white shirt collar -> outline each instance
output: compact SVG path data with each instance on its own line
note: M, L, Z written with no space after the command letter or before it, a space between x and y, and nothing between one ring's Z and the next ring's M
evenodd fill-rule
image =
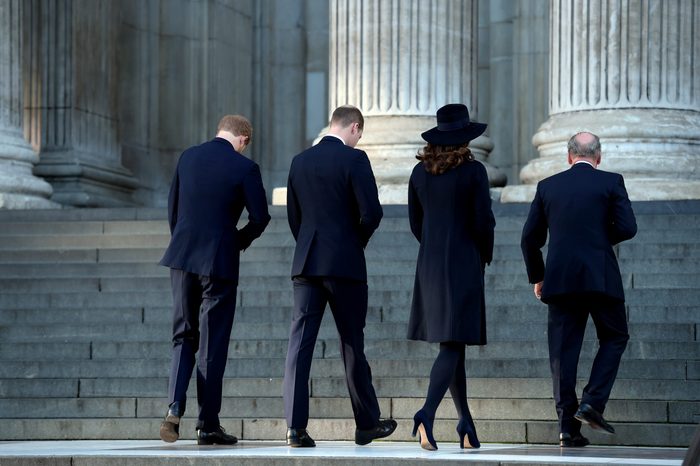
M335 134L334 134L329 133L325 135L327 136L334 137L338 139L345 145L347 145L343 139L343 138Z
M594 168L596 168L594 164L588 161L584 160L580 160L576 162L575 161L574 165L577 164L584 163L588 164Z

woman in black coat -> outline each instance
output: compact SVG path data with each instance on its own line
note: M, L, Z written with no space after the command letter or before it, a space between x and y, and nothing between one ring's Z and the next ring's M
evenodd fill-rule
M432 434L433 423L438 405L449 388L460 418L457 428L461 447L476 448L480 446L468 406L466 394L465 345L486 345L484 285L484 268L492 259L495 220L491 208L488 179L484 166L475 160L468 147L469 142L484 132L487 125L470 121L467 107L461 104L448 104L437 111L438 126L421 135L428 143L417 156L420 161L413 170L409 183L408 204L411 230L420 243L411 313L408 328L408 339L440 343L440 351L432 367L427 397L423 406L414 417L413 435L420 431L421 447L430 450L438 449Z

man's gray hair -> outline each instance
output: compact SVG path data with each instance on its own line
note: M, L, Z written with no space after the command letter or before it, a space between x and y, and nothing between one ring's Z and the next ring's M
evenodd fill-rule
M582 157L594 159L598 158L600 156L601 148L599 137L593 134L585 132L579 132L570 138L567 147L568 153L578 157ZM582 134L589 134L594 138L591 142L581 144L578 140L578 136Z

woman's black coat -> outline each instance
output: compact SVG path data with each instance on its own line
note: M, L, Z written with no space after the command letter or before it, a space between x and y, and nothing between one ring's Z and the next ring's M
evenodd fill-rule
M440 175L432 175L425 170L422 162L414 167L409 183L408 202L410 226L414 235L420 243L411 313L408 328L408 339L432 342L453 341L476 345L486 344L485 304L484 295L484 267L492 260L495 221L491 208L488 178L484 167L479 161L468 161Z

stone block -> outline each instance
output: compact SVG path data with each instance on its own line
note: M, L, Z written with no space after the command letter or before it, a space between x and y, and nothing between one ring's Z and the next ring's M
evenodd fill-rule
M693 242L689 243L685 242L681 243L649 244L631 242L629 243L623 243L619 246L618 255L619 259L643 259L652 257L654 258L677 259L695 259L700 257L700 244Z
M138 221L107 221L103 222L103 228L102 233L106 235L116 234L119 235L125 234L134 235L168 235L170 234L168 222L164 220L142 220Z
M696 322L698 318L698 309L694 306L674 306L668 305L646 306L639 304L628 306L628 318L630 323L672 323L691 324Z
M100 280L96 278L45 278L41 280L37 280L33 278L0 278L0 288L5 293L10 294L15 293L26 294L59 292L78 292L99 291L99 284Z
M140 378L126 377L130 374L112 374L112 377L108 376L97 378L86 378L80 379L80 398L103 397L157 397L162 396L164 399L167 395L168 385L167 373L164 369L162 378L156 378L138 377Z
M77 397L79 393L79 383L78 379L63 378L51 379L38 379L0 378L0 399L23 398L66 398Z
M97 252L95 249L69 250L62 249L56 250L27 250L23 249L15 250L8 250L0 249L0 264L33 263L50 263L54 264L59 263L69 262L73 263L78 262L92 263L96 262Z
M641 445L675 447L687 447L688 439L692 438L696 426L687 424L635 423L612 423L617 433L613 436L605 435L585 427L581 432L590 440L593 445L627 445L634 446ZM558 442L558 425L554 422L550 423L538 422L527 422L527 443L536 443L552 444Z
M679 359L700 360L700 342L677 342L655 341L629 340L624 356L629 359L653 359L666 360Z
M676 290L662 289L657 290L641 289L637 289L626 294L626 301L629 306L638 305L643 305L690 306L698 302L700 298L700 288L695 289L680 289Z
M634 288L641 289L691 289L695 290L700 289L700 277L695 273L647 273L639 272L634 274L632 279Z
M669 422L674 423L696 424L700 423L700 402L696 401L686 402L672 401L668 403L669 409L668 417Z
M13 222L3 223L3 227L0 235L4 240L7 237L14 237L20 240L25 236L30 235L45 235L47 234L55 236L74 235L82 235L86 234L99 235L103 232L102 222L98 221L83 221L79 222L71 221L62 221L46 222L33 221L29 222Z
M112 264L125 262L132 263L144 263L155 264L162 258L165 248L112 248L106 249L97 249L98 259L99 262Z
M49 307L50 300L49 299L49 295L45 294L0 294L0 309L26 309L45 308Z
M120 308L118 309L52 309L50 313L45 309L32 309L14 310L0 309L0 324L7 325L29 325L72 322L81 323L101 323L106 324L117 323L140 323L142 320L143 309L133 308Z
M89 343L61 343L45 342L41 344L31 343L0 343L0 361L13 360L45 360L68 359L90 359L91 349Z
M696 359L697 360L691 360L687 361L687 376L688 380L700 380L700 361ZM688 355L689 358L693 357L692 355Z
M611 399L650 400L681 401L696 401L698 392L700 394L700 381L678 380L666 380L649 377L641 382L636 379L618 378L616 381L611 393Z
M133 418L136 414L136 400L132 398L22 398L18 399L0 399L0 412L3 418L37 419L52 418Z

